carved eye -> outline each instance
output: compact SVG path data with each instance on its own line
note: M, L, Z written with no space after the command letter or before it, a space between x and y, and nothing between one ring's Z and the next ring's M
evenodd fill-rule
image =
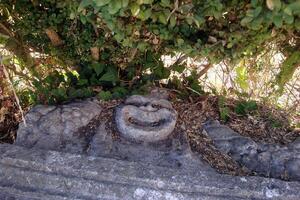
M116 108L115 117L116 122L119 133L125 138L132 139L136 141L153 142L161 140L166 139L170 133L174 130L177 118L177 113L172 107L171 103L165 99L149 98L137 95L135 95L130 97L122 104Z

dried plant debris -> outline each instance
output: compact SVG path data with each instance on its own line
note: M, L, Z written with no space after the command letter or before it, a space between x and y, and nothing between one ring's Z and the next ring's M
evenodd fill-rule
M13 98L7 97L0 97L0 143L12 143L15 141L16 135L16 130L17 132L19 122L22 120L21 114L19 109Z
M106 132L107 130L107 133L112 135L114 141L119 139L119 135L117 132L117 130L114 118L114 114L115 108L123 101L121 100L112 100L110 101L100 101L99 103L100 105L103 109L101 113L99 118L101 118L102 122L104 121Z
M202 158L209 163L209 164L220 172L235 175L239 175L246 174L246 170L242 168L232 159L228 156L223 154L216 149L209 138L202 133L202 124L207 120L215 118L219 118L217 110L210 104L216 103L216 98L208 97L200 97L202 98L193 99L193 102L189 102L185 101L177 100L173 103L176 110L177 110L178 114L177 128L174 129L178 131L183 131L187 133L189 138L190 143L192 150L197 152L201 154Z
M269 107L265 105L258 105L258 109L245 115L237 115L235 112L231 111L229 120L225 124L227 125L235 131L244 136L251 137L254 141L259 142L274 143L283 144L287 144L293 141L296 137L300 136L300 132L291 128L288 119L290 118L287 113L281 110ZM237 101L233 100L233 104L237 104Z
M92 120L90 122L87 126L81 127L77 132L86 136L88 146L86 148L84 151L86 152L90 151L90 147L91 141L96 132L97 129L102 123L106 125L105 126L106 131L112 135L113 139L118 139L118 135L116 132L116 127L113 118L114 109L119 105L121 101L119 100L104 101L100 100L99 104L102 109L101 113Z

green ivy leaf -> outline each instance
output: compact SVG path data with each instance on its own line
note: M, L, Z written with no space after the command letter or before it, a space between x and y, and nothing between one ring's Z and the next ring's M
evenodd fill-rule
M251 29L256 30L258 30L263 26L261 25L263 21L263 17L259 17L257 18L250 23L250 25Z
M66 89L64 88L58 88L51 90L51 94L55 97L61 100L65 99L66 97L67 99Z
M86 79L79 79L77 83L77 85L82 86L83 86L88 84L88 80Z
M290 3L287 7L288 9L292 11L292 14L297 15L299 15L300 13L300 1L295 1L294 3Z
M184 40L180 38L178 38L177 41L178 46L180 46L184 44Z
M251 5L252 7L256 7L258 2L258 0L251 0Z
M129 2L129 0L121 0L122 2L122 7L125 8L128 6Z
M158 17L159 21L160 23L161 21L161 23L166 25L167 23L167 18L165 14L163 13L159 13Z
M194 18L191 16L187 16L185 19L188 24L191 25L192 25L193 21L194 23Z
M121 98L125 96L127 93L128 95L128 90L126 88L122 87L116 87L113 89L113 94L111 95L115 98Z
M79 98L88 97L92 95L92 91L88 88L84 88L76 89L74 87L70 87L72 88L69 88L68 92L68 96L71 98Z
M168 78L170 74L170 70L166 68L162 65L157 67L156 67L153 72L154 72L155 75L160 79Z
M232 48L234 44L231 42L230 42L225 46L230 49L231 48Z
M175 72L182 73L184 71L185 67L184 65L174 65L173 67L172 65L172 70L177 71Z
M250 23L253 19L252 17L246 17L241 20L241 25L244 26L245 26Z
M112 15L117 13L122 7L122 1L120 0L112 0L109 2L108 11L111 15L112 13Z
M293 24L294 20L294 16L289 15L285 14L283 16L284 21L288 24Z
M170 17L170 26L171 28L175 27L176 23L176 18L174 14Z
M96 73L97 75L97 76L101 74L103 71L105 67L106 66L102 63L94 63L93 62L92 67Z
M283 23L283 19L281 15L276 15L275 17L274 15L273 22L274 23L276 27L281 28Z
M79 11L77 12L80 12L85 8L88 6L93 4L92 0L82 0L79 5L77 10Z
M134 3L130 6L130 9L133 16L137 16L139 14L140 10L140 6L138 4Z
M205 22L205 19L204 18L197 15L195 16L194 17L194 21L198 29L199 28L200 28L202 24L206 23Z
M140 11L137 17L143 21L147 20L151 15L152 12L151 9L148 9L144 11Z
M81 23L85 25L87 21L87 20L86 16L82 15L80 15L80 19Z
M96 5L96 6L101 7L109 3L111 1L109 0L93 0Z
M161 0L160 6L161 5L163 7L170 7L171 5L170 0Z
M98 80L101 81L112 82L113 84L116 83L118 78L117 77L116 71L114 70L109 70Z
M137 0L137 2L139 5L144 4L152 4L153 2L153 0Z
M254 17L256 17L261 13L262 9L261 5L260 7L259 5L257 8L256 6L256 10L255 8L253 12Z
M267 7L271 10L280 10L281 6L281 0L266 0Z
M293 13L291 12L293 12L291 8L289 6L284 9L284 13L286 13L288 15L293 15Z
M107 101L111 99L112 99L112 95L110 91L102 91L98 93L97 97L101 99L102 100Z
M139 42L137 46L138 49L142 52L144 52L148 46L148 43L144 42Z

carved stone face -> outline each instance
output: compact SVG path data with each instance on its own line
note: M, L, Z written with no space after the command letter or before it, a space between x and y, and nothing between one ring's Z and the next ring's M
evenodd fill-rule
M123 137L137 141L149 142L153 142L161 140L166 139L170 133L174 130L177 118L177 113L172 107L171 103L165 99L161 99L139 96L140 95L135 95L128 98L125 103L121 105L116 108L115 118L118 130Z

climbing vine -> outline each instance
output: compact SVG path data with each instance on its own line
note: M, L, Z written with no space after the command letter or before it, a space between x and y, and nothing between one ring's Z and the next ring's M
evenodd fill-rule
M286 58L277 77L273 77L275 84L282 88L292 76L298 66L299 47L300 11L300 1L288 0L249 0L245 1L231 0L227 1L219 0L80 0L33 0L29 2L24 0L2 0L0 4L0 41L4 49L15 55L6 64L12 73L27 81L29 87L22 91L29 101L36 102L52 103L74 98L85 97L97 94L103 99L118 98L148 83L164 79L169 79L169 84L180 88L184 82L195 93L201 93L202 89L198 82L199 72L193 71L188 75L172 78L174 73L183 73L187 68L183 62L176 62L169 67L165 67L161 59L162 55L175 55L180 54L200 60L204 59L209 63L204 71L200 72L201 76L214 64L225 60L237 69L237 83L243 89L247 89L247 72L254 74L256 69L250 69L241 63L254 58L271 48L283 54Z

